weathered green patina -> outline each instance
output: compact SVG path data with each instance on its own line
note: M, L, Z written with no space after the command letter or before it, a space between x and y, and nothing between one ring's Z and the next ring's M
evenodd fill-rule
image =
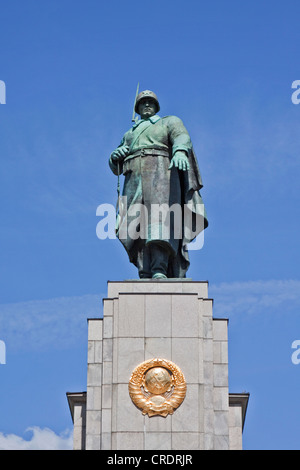
M123 174L125 178L120 209L116 231L129 256L130 261L137 267L141 278L184 278L189 265L189 258L187 248L188 243L208 225L207 219L202 199L199 191L202 187L202 181L190 137L181 119L175 116L160 117L156 114L159 107L158 99L154 93L147 90L138 95L136 102L136 110L141 117L124 136L119 146L110 156L109 165L115 175ZM175 213L166 219L152 210L156 207L173 208L181 208L180 221L180 236L178 236L178 217L174 223ZM127 229L135 223L140 234L139 238L134 236ZM139 206L143 208L140 212L138 220L136 210ZM188 215L189 225L183 215Z

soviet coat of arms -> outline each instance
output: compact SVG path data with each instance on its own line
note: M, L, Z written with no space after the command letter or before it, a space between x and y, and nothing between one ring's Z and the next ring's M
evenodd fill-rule
M169 414L173 414L174 410L183 402L186 392L186 382L183 374L179 367L172 362L165 359L154 358L146 361L137 366L131 375L129 382L129 394L134 404L142 411L143 415L153 416L158 415L165 417Z

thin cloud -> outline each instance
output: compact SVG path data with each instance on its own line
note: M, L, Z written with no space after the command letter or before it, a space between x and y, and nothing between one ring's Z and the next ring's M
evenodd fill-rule
M209 288L209 295L214 298L214 316L227 317L250 315L266 315L270 314L277 315L286 315L290 312L300 311L300 280L270 280L266 281L260 280L255 281L212 284Z
M222 123L222 128L207 128L204 122L202 127L193 129L193 142L198 158L204 182L205 192L212 198L216 188L226 188L226 194L230 196L231 201L239 201L243 194L255 194L254 188L258 186L260 190L260 194L269 195L274 193L274 182L276 182L276 192L277 196L287 190L287 185L290 194L299 195L295 175L299 174L300 166L299 153L300 139L297 120L287 112L283 111L280 116L274 114L272 119L268 120L255 105L248 103L231 111L231 120L227 123ZM272 115L272 109L268 112Z
M49 428L41 428L37 426L33 426L26 429L25 433L32 433L29 439L13 434L4 434L0 432L0 450L72 450L73 446L73 435L71 430L67 430L60 434L57 434Z
M86 341L87 318L102 317L102 299L105 294L56 298L0 305L0 339L4 341L10 351L23 351L60 350L69 348ZM214 299L214 317L241 317L247 315L267 315L271 313L278 315L286 315L290 312L300 311L300 280L257 280L256 281L213 284L209 285L209 296Z
M29 351L66 349L80 343L85 337L83 333L87 325L87 318L92 317L100 317L102 313L102 296L101 295L88 295L69 297L56 298L45 300L38 300L0 305L0 339L6 343L10 351L17 351L24 350Z

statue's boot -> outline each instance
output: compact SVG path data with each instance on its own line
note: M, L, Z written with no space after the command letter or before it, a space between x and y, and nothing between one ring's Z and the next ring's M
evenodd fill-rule
M148 246L146 245L138 252L137 261L137 266L139 274L140 279L150 278L152 277L151 273L150 258L150 250Z
M150 254L150 262L151 274L153 279L160 279L167 278L167 272L170 252L168 246L164 245L166 246L153 242L149 244Z
M155 279L165 279L168 277L164 274L160 273L157 273L153 274L152 278Z

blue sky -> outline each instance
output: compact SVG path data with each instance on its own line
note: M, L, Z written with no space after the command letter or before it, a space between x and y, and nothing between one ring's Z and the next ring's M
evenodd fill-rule
M214 298L214 316L229 318L229 358L230 392L249 391L250 397L244 433L244 447L248 449L299 449L299 388L300 366L291 362L293 341L300 339L299 210L300 105L292 104L292 81L300 79L298 58L300 5L298 1L272 2L234 1L176 1L128 2L12 0L1 4L0 57L0 79L6 83L6 105L0 105L0 209L0 339L6 344L6 364L0 364L0 448L42 448L48 442L54 448L70 447L72 424L65 395L66 391L81 391L86 389L86 364L87 318L102 315L102 297L106 295L107 280L135 278L136 273L118 240L100 240L96 237L97 205L116 202L116 178L107 166L108 157L130 125L133 101L137 83L156 92L161 104L161 115L176 114L183 120L191 135L204 182L202 193L210 223L202 250L191 252L191 267L187 274L194 280L209 280L209 295Z

